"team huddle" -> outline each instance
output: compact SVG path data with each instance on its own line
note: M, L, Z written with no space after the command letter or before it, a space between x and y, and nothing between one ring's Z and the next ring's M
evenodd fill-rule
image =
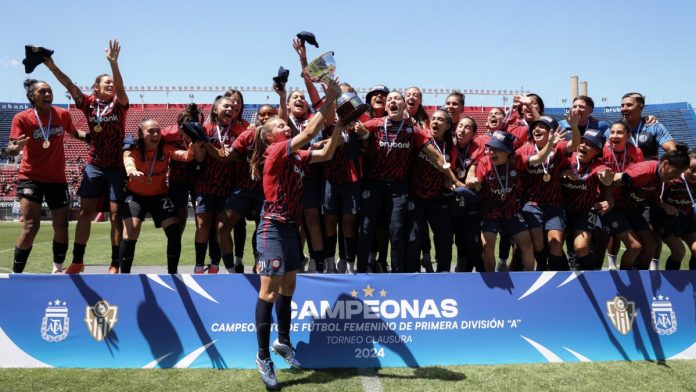
M15 248L13 272L23 272L39 227L42 201L46 201L53 217L53 272L80 273L92 222L104 197L108 197L112 251L110 273L130 273L143 220L148 212L167 237L166 256L168 273L177 274L189 199L195 208L195 274L219 272L221 260L228 273L244 273L245 221L255 221L257 228L253 237L254 271L262 276L256 314L259 351L256 361L266 386L277 385L268 346L294 367L299 367L289 338L291 306L297 272L336 273L451 271L463 272L589 270L602 269L607 255L609 269L658 269L663 243L670 249L664 269L679 269L688 248L690 269L696 269L696 203L696 151L674 140L658 118L643 116L644 98L640 93L627 93L621 101L622 120L609 124L591 117L595 102L588 96L576 96L564 122L544 115L544 102L538 94L515 96L511 108L491 108L482 133L473 118L464 115L464 94L450 93L441 109L429 115L423 107L421 91L415 86L402 93L377 84L365 97L369 108L357 121L343 122L337 115L337 98L356 91L348 84L332 80L316 84L303 73L308 99L302 91L286 92L283 83L274 83L280 106L261 105L253 125L242 119L244 100L241 91L230 90L215 99L208 114L192 103L178 117L177 124L163 129L152 117L140 120L135 140L125 136L129 102L118 65L120 43L112 41L105 53L113 74L97 76L91 95L86 95L57 67L50 55L42 61L69 93L87 120L89 132L77 131L67 110L52 106L53 92L48 83L30 78L24 82L31 108L14 116L7 153L13 155L23 152L17 190L24 224ZM79 193L80 205L70 266L63 268L68 248L69 200L63 139L67 134L90 145ZM307 64L305 36L292 42L303 69ZM271 314L275 304L279 337L270 345ZM430 258L431 242L435 251L435 268Z

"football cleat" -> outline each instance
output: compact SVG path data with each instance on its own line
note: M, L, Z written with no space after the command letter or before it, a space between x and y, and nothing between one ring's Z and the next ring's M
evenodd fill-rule
M278 387L278 383L275 371L275 367L274 364L270 358L264 360L260 359L257 354L256 358L256 362L257 368L260 374L261 379L267 388L274 389Z
M219 266L214 264L212 264L208 266L208 274L218 274L219 272Z
M296 359L295 354L295 349L290 345L282 344L277 338L273 343L271 348L273 352L282 357L288 364L292 368L297 369L301 368L300 362Z

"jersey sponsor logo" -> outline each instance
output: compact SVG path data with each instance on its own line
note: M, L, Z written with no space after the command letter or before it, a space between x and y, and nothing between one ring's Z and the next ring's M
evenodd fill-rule
M119 119L117 115L116 114L112 114L107 116L103 116L101 119L101 123L113 122L117 122ZM95 116L90 116L89 118L89 122L92 123L97 123L97 117Z
M424 160L432 166L439 169L439 166L431 160L429 156L425 153L422 151L421 150L418 154L418 156L419 158ZM448 161L449 160L446 155L446 161Z
M85 318L84 320L91 335L97 341L103 341L108 335L118 320L118 306L112 305L105 300L102 299L92 306L86 306L85 311Z
M666 297L661 294L652 298L651 310L651 314L653 330L660 335L671 335L677 331L677 321L675 312L673 311L672 304L669 300L669 297Z
M50 128L51 129L44 128L44 129L43 133L40 128L35 129L32 133L33 135L33 139L37 141L41 141L44 140L44 133L46 133L46 138L48 138L52 136L58 136L63 135L64 131L64 129L61 125L60 127ZM47 133L45 132L48 131Z
M669 195L666 199L667 203L675 205L690 205L692 204L690 200L686 199L676 199L670 196Z
M409 149L410 147L410 142L396 142L394 141L390 142L386 142L382 140L378 142L380 147L392 148L405 149Z
M293 165L293 171L299 175L301 179L303 178L305 174L304 170L297 166L298 165Z
M633 322L636 316L636 311L635 302L629 301L625 298L621 296L616 296L615 298L606 302L608 315L610 320L614 326L622 335L626 335L631 331Z
M584 183L578 183L578 184L570 182L563 182L562 185L565 188L572 190L579 190L584 191L588 190L587 185Z
M65 302L58 299L54 301L49 301L48 306L45 311L41 326L41 335L42 339L50 343L63 341L69 335L69 324L68 309Z

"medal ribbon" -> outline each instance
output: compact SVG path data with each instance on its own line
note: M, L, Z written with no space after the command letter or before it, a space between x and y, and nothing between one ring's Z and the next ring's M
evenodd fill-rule
M45 131L42 123L39 117L38 113L36 109L34 109L34 113L43 136L44 140L47 141L50 136L52 120L52 111L53 110L49 109L49 120Z

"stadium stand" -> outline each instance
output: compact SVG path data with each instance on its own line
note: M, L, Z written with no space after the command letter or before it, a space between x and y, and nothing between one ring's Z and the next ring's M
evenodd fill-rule
M676 140L685 142L690 146L696 147L696 115L691 105L685 102L678 103L647 105L643 113L656 116L667 128ZM8 142L12 119L16 113L26 109L30 105L22 103L0 103L0 201L14 200L17 165L9 164L5 149ZM175 124L178 114L185 108L187 104L132 104L127 116L127 134L136 135L138 123L145 118L154 118L164 127ZM87 144L71 138L65 138L66 168L71 197L75 197L82 173L88 149ZM465 107L464 114L475 118L479 128L479 133L485 132L485 124L490 107ZM610 122L621 118L620 107L595 107L593 117ZM87 130L87 122L81 111L73 106L69 106L69 111L77 129ZM253 124L260 104L246 104L241 117ZM568 108L547 108L545 113L559 120L566 115ZM204 113L209 114L211 104L199 104ZM426 111L430 114L436 110L438 106L425 106ZM67 105L56 105L63 107Z

